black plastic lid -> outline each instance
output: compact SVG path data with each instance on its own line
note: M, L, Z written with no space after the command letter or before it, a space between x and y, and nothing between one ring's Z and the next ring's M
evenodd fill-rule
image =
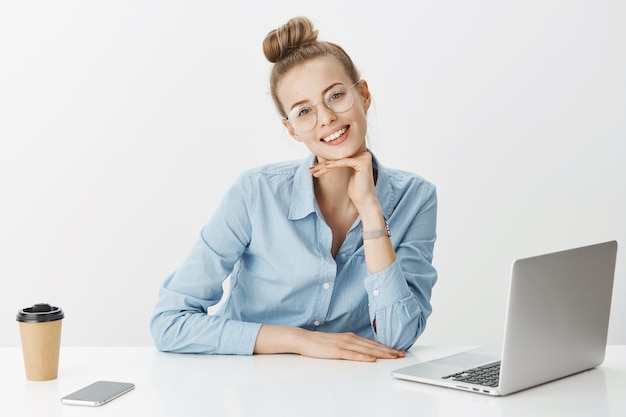
M61 308L53 306L44 303L40 303L27 308L19 310L16 318L18 322L28 322L30 323L47 322L63 319L64 318L64 314Z

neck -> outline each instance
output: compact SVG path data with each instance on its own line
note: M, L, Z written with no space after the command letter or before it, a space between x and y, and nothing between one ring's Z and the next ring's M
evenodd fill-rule
M320 206L330 209L343 209L347 206L353 205L348 195L348 186L352 173L352 168L345 168L343 169L337 169L319 178L314 178L315 192L316 197Z

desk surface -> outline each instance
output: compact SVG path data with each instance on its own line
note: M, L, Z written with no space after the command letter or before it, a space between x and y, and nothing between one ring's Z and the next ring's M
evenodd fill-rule
M160 353L151 347L95 348L62 348L58 380L34 383L25 379L21 348L0 348L0 393L2 415L19 416L182 416L191 415L224 416L316 416L372 416L417 415L433 417L440 416L591 416L626 416L626 346L609 346L604 364L598 368L505 397L492 397L398 380L390 376L391 370L418 362L457 352L464 347L415 346L405 358L367 363L312 359L294 355L240 356L211 356ZM96 380L112 380L136 383L135 390L101 407L70 406L61 404L59 398Z

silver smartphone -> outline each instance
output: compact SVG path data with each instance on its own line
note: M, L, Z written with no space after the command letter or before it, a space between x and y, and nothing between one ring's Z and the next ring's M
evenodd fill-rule
M111 401L116 398L130 391L135 388L135 385L131 383L107 381L97 381L60 399L63 404L93 406L100 406Z

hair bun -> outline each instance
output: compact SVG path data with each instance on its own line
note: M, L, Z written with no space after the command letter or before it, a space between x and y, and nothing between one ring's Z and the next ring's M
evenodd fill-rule
M291 19L285 24L280 27L269 32L266 36L263 42L263 49L265 56L270 63L275 63L285 57L293 50L299 46L312 43L317 42L318 31L314 27L311 21L305 17L296 17Z

